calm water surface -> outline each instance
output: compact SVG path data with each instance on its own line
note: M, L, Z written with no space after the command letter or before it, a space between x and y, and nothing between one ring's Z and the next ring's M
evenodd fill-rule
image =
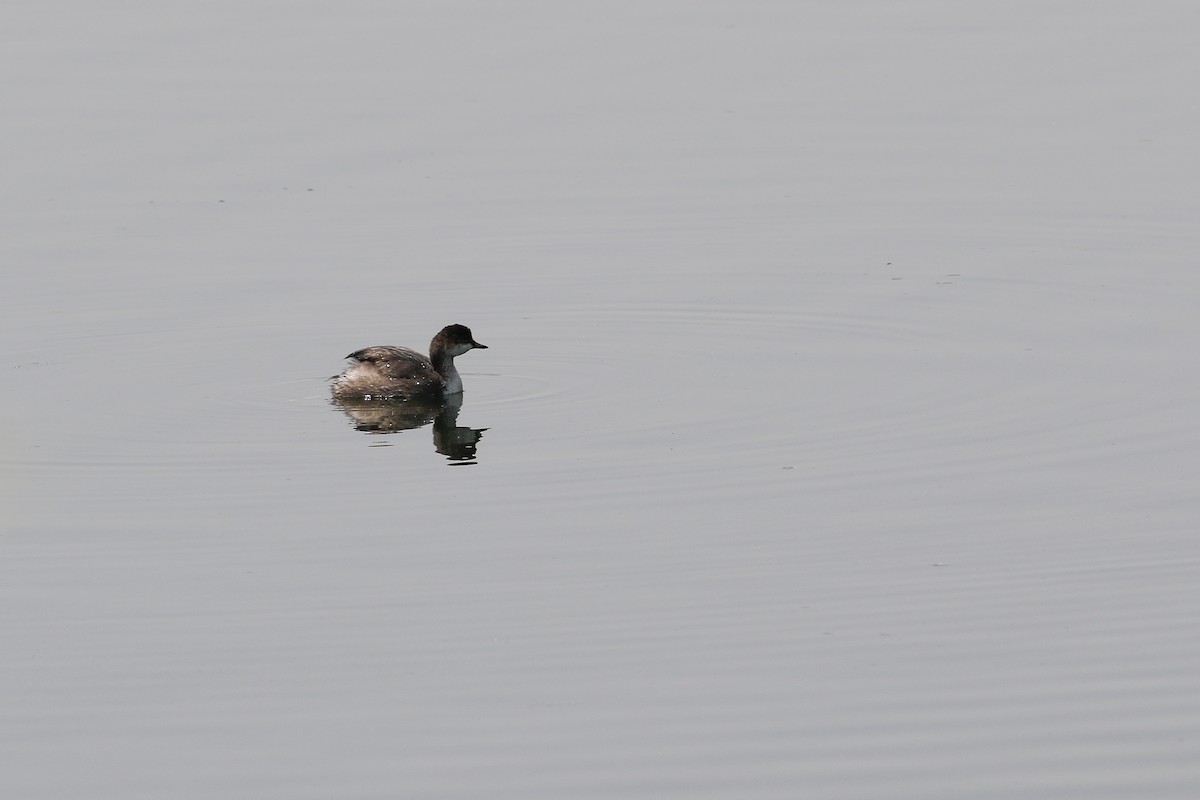
M1200 72L1186 3L1101 13L1077 1L974 9L948 4L619 4L599 12L527 2L362 8L219 3L168 12L122 3L72 29L31 6L5 26L3 56L25 80L4 113L16 161L4 193L7 302L0 324L0 705L4 710L0 795L20 798L315 797L1193 798L1200 783L1200 643L1195 636L1197 431L1196 104L1178 95ZM348 351L376 343L415 346L452 321L467 324L490 349L462 356L463 405L447 412L334 406L327 385Z

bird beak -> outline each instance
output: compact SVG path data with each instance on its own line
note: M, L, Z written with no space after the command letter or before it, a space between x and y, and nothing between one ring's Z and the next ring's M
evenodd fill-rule
M488 346L474 341L472 341L472 347L476 349L488 349Z

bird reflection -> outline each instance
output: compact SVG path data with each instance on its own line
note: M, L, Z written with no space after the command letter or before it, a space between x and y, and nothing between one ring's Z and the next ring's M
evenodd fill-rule
M371 434L391 434L423 427L432 423L435 450L455 463L474 463L479 440L486 429L474 429L457 425L457 420L462 403L462 396L446 397L443 402L421 402L414 400L364 400L335 398L331 402L349 417L357 430Z

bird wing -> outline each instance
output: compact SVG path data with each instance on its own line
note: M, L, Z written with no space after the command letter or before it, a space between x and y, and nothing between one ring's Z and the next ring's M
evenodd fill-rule
M386 373L404 374L413 371L432 370L432 365L428 357L408 348L392 346L375 346L362 349L349 354L346 358L362 363L373 364Z

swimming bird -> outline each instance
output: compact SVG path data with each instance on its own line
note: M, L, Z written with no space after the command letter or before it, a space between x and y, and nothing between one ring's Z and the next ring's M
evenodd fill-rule
M429 358L412 349L394 346L374 346L355 351L345 357L355 362L333 380L333 394L336 399L417 399L432 401L459 394L463 391L462 381L453 360L471 349L487 349L486 345L476 342L469 328L459 324L452 324L442 329L430 342Z

